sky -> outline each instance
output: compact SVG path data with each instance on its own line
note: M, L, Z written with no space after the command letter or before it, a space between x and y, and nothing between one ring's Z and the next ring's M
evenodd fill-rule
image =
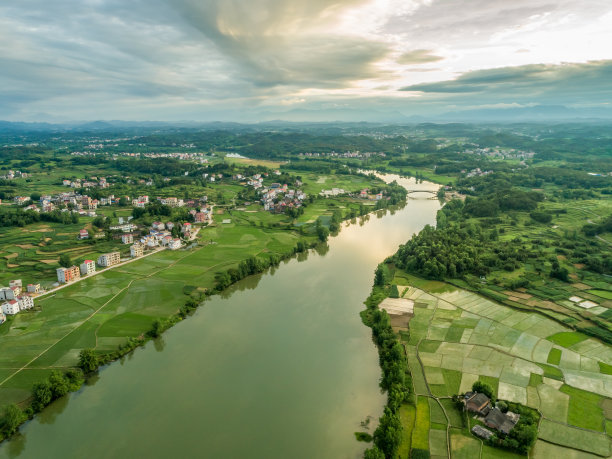
M22 0L0 3L0 119L15 121L157 120L236 121L246 122L299 118L327 120L350 114L355 119L435 115L451 111L557 105L579 108L612 109L612 0L599 0L135 0Z

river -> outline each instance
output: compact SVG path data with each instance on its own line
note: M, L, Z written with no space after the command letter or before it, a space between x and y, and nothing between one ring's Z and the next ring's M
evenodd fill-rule
M380 374L376 349L358 314L371 288L375 266L427 224L434 224L439 202L420 192L402 209L382 216L373 214L367 220L344 226L338 236L329 239L328 250L313 251L282 264L277 270L237 282L225 295L211 298L192 317L176 325L155 342L151 342L122 361L107 366L85 388L54 403L24 427L16 437L0 446L0 458L112 458L153 457L268 458L359 458L367 445L356 441L353 432L361 430L360 423L370 416L374 425L387 398L378 389ZM397 179L407 189L436 190L437 184L415 183L414 179Z

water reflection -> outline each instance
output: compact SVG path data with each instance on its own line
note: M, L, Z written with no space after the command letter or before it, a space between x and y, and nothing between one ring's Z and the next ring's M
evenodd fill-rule
M328 243L321 243L314 247L315 252L320 256L323 257L329 252L330 248Z
M53 424L58 416L64 411L67 406L69 402L70 396L66 396L58 399L52 403L40 413L38 418L41 424Z
M165 342L163 336L159 336L159 337L153 340L153 344L155 349L157 352L161 352L164 350L165 346Z

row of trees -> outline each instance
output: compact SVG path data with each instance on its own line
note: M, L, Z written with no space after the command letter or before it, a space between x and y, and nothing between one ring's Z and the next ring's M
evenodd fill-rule
M389 316L385 311L378 308L379 303L393 291L386 285L390 277L388 268L384 263L376 268L373 290L365 303L367 307L361 314L363 322L372 329L372 335L379 352L379 362L383 373L380 383L381 388L387 392L387 403L378 426L373 435L374 443L373 447L367 450L363 456L367 459L374 459L395 458L401 441L402 425L399 416L399 409L402 403L406 401L410 394L410 381L405 353L403 348L392 328Z
M5 227L23 227L29 224L42 221L59 223L67 225L70 224L77 224L79 221L79 217L78 213L68 212L63 212L59 210L55 210L51 212L41 213L29 210L26 211L21 208L10 207L0 210L0 226Z

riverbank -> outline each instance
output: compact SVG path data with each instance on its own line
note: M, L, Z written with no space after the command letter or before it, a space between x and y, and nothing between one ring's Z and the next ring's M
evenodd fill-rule
M583 453L606 457L612 452L608 415L604 408L612 402L612 394L607 385L612 379L606 368L612 361L612 347L582 335L534 311L520 311L443 282L425 280L406 273L389 264L385 266L388 276L383 285L375 285L364 312L364 322L371 327L375 339L381 328L388 330L394 324L391 334L396 341L379 347L384 372L391 367L386 361L390 355L388 349L401 342L406 352L396 356L396 367L406 369L405 390L411 392L402 406L394 409L390 395L388 405L394 420L375 439L376 447L389 455L399 452L401 458L408 457L416 450L428 450L427 454L451 457L525 457L511 452L497 449L472 436L470 430L476 421L463 415L452 400L453 396L470 390L473 382L480 381L492 386L496 397L537 410L541 417L537 441L531 452L530 457L545 458L554 453L562 456ZM413 314L406 328L379 310L377 305L393 290L399 291L401 298L413 306ZM395 442L391 444L381 441L390 438Z

